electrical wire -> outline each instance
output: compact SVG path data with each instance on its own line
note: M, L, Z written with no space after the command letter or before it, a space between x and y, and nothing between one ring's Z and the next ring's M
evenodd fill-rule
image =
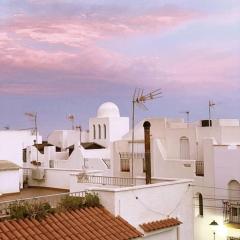
M132 193L134 196L138 201L145 209L154 213L155 213L159 214L165 217L169 217L180 205L184 198L186 194L189 190L190 189L190 185L188 185L188 187L184 193L182 195L179 201L176 205L168 214L157 211L149 207L143 202L142 202L140 198L135 195L133 191L132 192Z
M240 192L240 190L236 189L223 188L210 186L195 185L190 185L193 187L199 187L204 188L217 189L229 191L233 191Z

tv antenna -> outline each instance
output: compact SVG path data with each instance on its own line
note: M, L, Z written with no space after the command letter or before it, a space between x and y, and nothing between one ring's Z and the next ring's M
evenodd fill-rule
M8 125L7 125L3 127L5 131L6 130L10 130L10 126Z
M187 110L185 111L179 112L186 115L186 118L187 124L189 127L190 117L190 112L191 111Z
M34 128L36 139L34 142L36 143L34 144L36 147L37 149L38 139L38 134L37 119L37 112L25 112L25 115L30 118L30 119L34 121ZM38 148L37 150L37 167L38 165Z
M215 105L216 107L216 103L210 100L209 101L208 105L209 117L209 127L213 126L212 125L212 119L211 121L212 115L212 108L213 110Z
M72 129L73 131L75 127L74 126L75 120L75 116L73 114L69 114L68 113L67 118L71 123L72 127Z
M135 129L134 130L135 122L135 105L136 105L140 108L146 110L148 110L146 106L144 104L148 101L157 99L162 97L162 92L160 88L152 91L146 94L144 94L144 89L136 88L135 88L132 100L132 145L131 154L132 164L131 169L132 173L132 177L133 179L133 174L134 156L134 147Z

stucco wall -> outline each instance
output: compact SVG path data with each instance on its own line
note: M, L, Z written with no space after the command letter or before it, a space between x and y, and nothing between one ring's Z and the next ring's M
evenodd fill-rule
M120 215L130 223L139 229L139 224L167 218L167 216L178 217L183 223L180 228L179 233L183 240L193 240L193 203L191 187L188 186L190 182L184 181L174 181L170 183L163 183L132 187L128 188L124 188L117 190L93 188L90 190L96 191L99 195L103 205L115 215ZM106 191L108 194L104 195Z
M6 171L0 171L0 194L12 193L19 192L20 187L19 185L20 181L20 177L19 170L13 170L9 171L10 170Z

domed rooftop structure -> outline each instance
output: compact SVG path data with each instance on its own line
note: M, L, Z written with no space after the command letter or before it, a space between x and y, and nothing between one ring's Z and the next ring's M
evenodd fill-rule
M120 117L120 113L119 109L117 105L111 102L106 102L101 105L100 106L97 111L97 117L100 118L105 118Z

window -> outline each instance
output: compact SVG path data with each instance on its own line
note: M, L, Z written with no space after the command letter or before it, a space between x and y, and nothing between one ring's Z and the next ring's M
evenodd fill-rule
M120 158L121 172L130 172L129 158Z
M200 192L198 196L199 206L199 215L202 216L203 216L203 198L201 193Z
M180 159L190 159L190 153L189 140L188 138L184 136L185 137L181 137L180 140Z
M22 152L23 154L23 162L25 162L26 164L27 160L27 149L26 148L22 150L24 151Z
M96 128L94 124L93 127L93 138L96 139Z
M104 138L105 140L107 135L106 130L106 125L104 123Z
M235 216L233 217L238 216L238 208L234 207L232 207L231 210L232 216Z
M141 159L143 160L143 171L145 174L146 170L146 162L145 158Z
M98 126L98 138L101 139L101 127L99 123Z

